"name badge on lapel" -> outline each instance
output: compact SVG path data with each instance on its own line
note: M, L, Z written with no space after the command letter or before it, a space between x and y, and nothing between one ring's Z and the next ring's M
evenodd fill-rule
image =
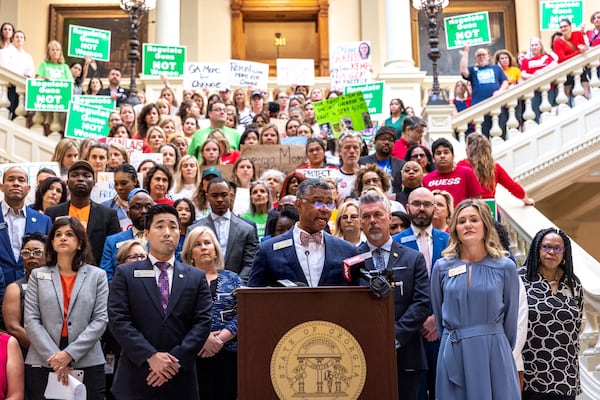
M137 278L154 278L155 276L155 271L153 270L134 270L134 277Z
M50 273L42 272L37 272L37 279L42 280L51 280L51 275Z
M293 242L292 239L287 239L273 244L273 250L275 251L292 246Z
M466 273L466 265L463 264L463 265L450 269L448 274L450 278L458 275Z
M409 235L411 236L406 236L401 238L400 243L402 244L408 242L416 241L416 239L417 239L415 235Z
M7 229L8 227L7 223L8 222L4 221L0 223L0 230Z

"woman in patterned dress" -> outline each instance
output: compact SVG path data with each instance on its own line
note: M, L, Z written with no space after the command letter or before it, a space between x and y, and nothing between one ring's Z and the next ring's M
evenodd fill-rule
M573 272L571 241L565 233L555 228L548 228L538 232L533 240L524 266L520 271L520 276L524 283L527 295L529 310L529 324L528 335L523 351L525 371L523 400L574 400L576 396L582 392L580 385L578 356L579 350L579 336L582 323L583 301L582 285Z

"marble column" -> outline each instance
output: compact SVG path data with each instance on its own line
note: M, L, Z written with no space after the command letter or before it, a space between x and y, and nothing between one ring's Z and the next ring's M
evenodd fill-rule
M402 1L396 0L385 0L385 11L386 55L384 67L409 68L414 68L415 64L412 58L412 46L413 44L411 28L411 0L406 0Z
M164 45L180 45L180 0L157 0L156 9L156 43Z

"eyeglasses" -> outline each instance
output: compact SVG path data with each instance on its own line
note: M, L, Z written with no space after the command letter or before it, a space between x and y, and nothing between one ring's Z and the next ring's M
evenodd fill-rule
M541 247L544 252L549 253L552 251L556 254L562 254L564 251L564 247L562 246L551 246L543 244L542 243Z
M410 206L415 208L419 208L422 206L427 209L433 207L434 203L426 201L427 202L416 201L414 201L408 204L412 205Z
M135 204L129 205L128 209L129 208L131 210L138 211L144 209L150 210L153 206L153 204L141 204L137 203Z
M132 261L146 260L147 256L146 254L132 254L126 257L125 256L125 260Z
M214 112L226 112L226 109L224 108L212 108L211 111Z
M566 29L570 26L566 25L561 25L560 24L559 29Z
M326 202L315 200L317 201L313 201L306 199L300 199L304 202L307 202L312 204L315 207L320 209L321 208L325 207L330 210L334 210L336 208L336 204L334 203L324 203Z
M31 250L27 249L23 249L20 251L20 255L24 258L31 258L29 257L37 258L41 258L44 254L44 253L43 249L37 249Z
M413 160L421 158L425 158L427 157L425 153L413 153L412 155L411 153L410 159Z
M377 141L381 141L394 142L394 138L387 136L380 135L376 140Z

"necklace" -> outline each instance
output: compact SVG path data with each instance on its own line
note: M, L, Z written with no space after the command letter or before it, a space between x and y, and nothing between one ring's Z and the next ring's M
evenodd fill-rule
M554 272L554 276L553 279L551 279L547 276L540 270L539 272L543 277L545 279L549 282L550 285L554 284L558 282L562 275L562 273L560 269L558 269Z

